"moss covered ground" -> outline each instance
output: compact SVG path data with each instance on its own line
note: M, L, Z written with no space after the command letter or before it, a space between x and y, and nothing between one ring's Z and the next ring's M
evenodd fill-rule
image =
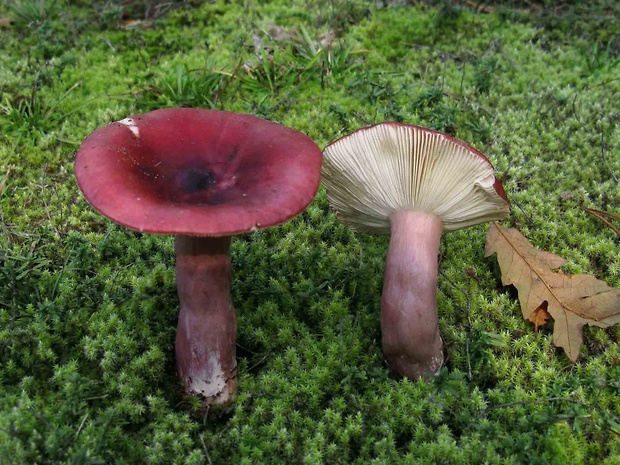
M517 227L534 245L568 258L564 272L593 274L620 288L619 238L584 209L590 207L620 215L620 11L616 2L504 2L477 9L452 2L364 2L360 0L225 1L201 2L20 0L0 2L0 464L194 464L256 463L620 464L620 328L586 328L581 357L574 365L552 344L552 327L543 327L536 337L531 324L522 319L515 289L503 287L495 258L484 258L485 225L447 234L442 241L438 296L441 329L446 345L447 364L434 382L399 379L388 372L380 352L379 305L387 238L353 233L334 219L322 188L306 212L284 225L233 239L233 299L238 313L239 397L231 411L202 417L195 402L181 397L173 365L173 348L178 307L174 281L173 238L132 233L99 216L81 197L72 173L76 147L93 129L132 114L170 106L193 106L247 112L299 129L323 146L343 134L372 123L393 120L431 127L460 137L490 157L514 207L506 225Z

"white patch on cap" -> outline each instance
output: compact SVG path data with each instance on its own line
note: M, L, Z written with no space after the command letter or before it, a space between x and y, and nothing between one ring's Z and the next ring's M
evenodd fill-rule
M117 122L124 125L129 128L136 138L140 137L139 129L135 122L132 118L126 118Z

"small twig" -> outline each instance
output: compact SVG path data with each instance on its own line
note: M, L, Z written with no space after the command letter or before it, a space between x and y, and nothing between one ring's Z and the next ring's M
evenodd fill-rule
M618 183L620 182L618 178L610 167L609 163L605 154L604 139L604 131L605 130L601 129L600 138L600 142L601 156L604 163L607 169L614 180ZM579 93L576 93L573 99L572 104L572 110L575 117L578 122L584 130L586 130L586 126L581 120L577 111L577 100ZM592 89L604 86L609 83L618 80L615 78L604 82L592 87ZM604 116L603 110L601 107L601 121ZM580 93L583 94L587 90L591 90L587 87Z
M455 100L459 102L481 110L490 116L493 120L497 120L497 116L487 108L477 103L472 103L465 98L449 92L442 90L442 94L447 97Z
M104 395L91 397L89 397L82 400L86 401L90 401L95 400L104 399L110 396L107 394Z
M3 195L6 190L7 183L11 170L11 165L9 165L6 172L4 176L0 182L0 200L2 199ZM0 225L4 234L10 244L11 238L8 229L4 220L4 215L1 203L0 204Z
M89 415L89 413L86 413L79 426L78 429L75 434L75 438L77 438L79 435L83 427L85 422L87 419Z
M487 108L483 106L478 103L470 102L466 97L457 95L453 93L447 91L443 89L444 86L442 81L441 89L439 89L443 96L450 98L464 105L468 105L472 108L476 109L481 110L491 117L495 121L497 118L496 114L495 114ZM420 78L421 82L426 86L432 88L437 88L430 84L423 78Z
M239 70L243 64L243 59L241 58L231 73L223 72L219 73L226 77L224 80L224 84L214 93L213 100L214 104L219 101L221 96L226 90L230 84L232 80L236 77Z
M21 319L30 318L35 318L35 316L33 315L15 315L9 319L9 323L11 324Z
M204 436L201 434L199 437L203 447L209 465L212 465L212 461L208 452L206 445L204 441Z
M116 52L116 50L112 43L107 39L105 38L101 38L102 41L114 52Z
M41 423L45 424L48 428L53 429L53 426L40 414L33 408L35 407L29 407L28 409Z
M596 217L612 230L620 237L620 229L616 227L609 221L605 217L609 218L616 221L620 222L620 218L609 213L599 210L588 208L586 208L585 211Z
M249 373L255 368L260 365L271 355L271 351L268 351L260 360L248 368L242 373L239 374Z
M529 226L534 227L535 225L534 221L533 221L531 216L527 214L523 208L520 205L514 198L511 198L511 204L519 209L524 217L525 217L525 221Z
M616 182L617 183L619 183L618 177L615 174L611 168L609 164L605 154L604 137L604 131L605 130L601 129L601 135L600 133L601 140L600 145L601 143L601 156L604 163L612 177ZM601 108L601 112L602 114L602 110Z

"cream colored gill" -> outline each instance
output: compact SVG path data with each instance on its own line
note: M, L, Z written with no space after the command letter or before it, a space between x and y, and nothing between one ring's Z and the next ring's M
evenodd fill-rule
M378 233L389 233L389 215L395 211L409 209L438 215L442 219L445 230L453 230L505 217L509 211L508 203L498 195L494 187L495 179L493 168L487 160L443 134L411 126L384 123L357 131L340 139L324 150L323 182L327 190L328 200L341 220L355 229Z

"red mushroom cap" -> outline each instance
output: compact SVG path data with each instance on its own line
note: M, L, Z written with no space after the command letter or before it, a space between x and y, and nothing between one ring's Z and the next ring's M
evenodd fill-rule
M226 236L279 224L299 214L312 200L318 190L322 157L321 151L309 137L293 129L249 115L215 110L171 108L133 116L98 129L88 136L79 148L75 162L75 174L79 186L86 198L97 211L114 221L131 229L152 233L204 236Z

